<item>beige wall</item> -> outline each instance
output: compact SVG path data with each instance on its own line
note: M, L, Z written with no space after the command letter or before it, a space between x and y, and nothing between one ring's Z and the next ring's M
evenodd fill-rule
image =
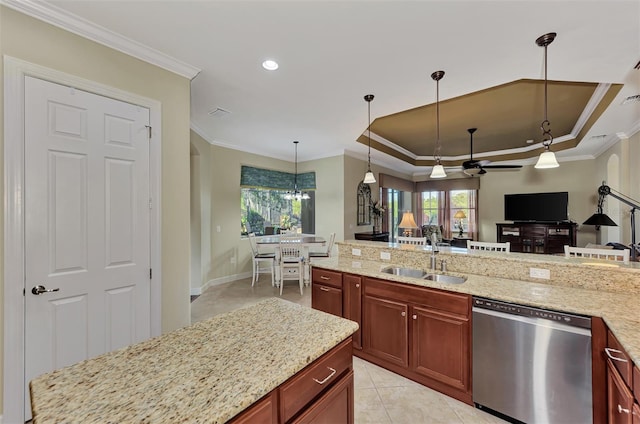
M189 273L189 208L184 205L189 205L189 130L190 108L190 80L174 74L39 21L0 5L0 54L10 56L159 101L162 105L162 256L162 331L166 332L187 325L189 321L188 277ZM0 120L0 156L4 147L4 122ZM0 290L5 286L0 272ZM0 98L4 98L3 87L0 83ZM0 291L0 308L3 303L3 295ZM0 233L0 244L4 239L4 234ZM4 312L0 311L0 323ZM0 77L4 73L0 66ZM0 218L4 220L4 209ZM0 246L1 254L5 246ZM0 380L4 377L0 371Z

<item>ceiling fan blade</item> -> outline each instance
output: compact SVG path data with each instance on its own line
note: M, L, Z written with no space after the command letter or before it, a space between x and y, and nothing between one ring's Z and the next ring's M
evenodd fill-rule
M517 169L522 168L522 165L483 165L482 168L493 169Z

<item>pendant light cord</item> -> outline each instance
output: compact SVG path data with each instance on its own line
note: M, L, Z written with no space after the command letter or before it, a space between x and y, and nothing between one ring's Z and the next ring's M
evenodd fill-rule
M434 158L438 166L441 162L441 158L440 154L441 150L441 146L439 126L439 84L440 78L441 80L445 73L444 71L437 71L431 74L431 76L436 82L436 132L437 130L436 138L436 142L434 150Z

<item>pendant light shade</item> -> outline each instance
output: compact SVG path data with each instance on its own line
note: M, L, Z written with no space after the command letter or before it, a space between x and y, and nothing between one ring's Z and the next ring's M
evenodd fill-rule
M439 125L439 82L443 77L445 73L444 71L437 71L431 74L432 79L436 81L436 122L437 134L435 147L434 152L434 158L436 162L432 169L432 174L431 172L430 178L444 178L447 176L445 172L444 168L441 164L441 155L440 157L441 147Z
M550 149L550 147L553 142L553 137L551 133L550 124L547 111L548 107L548 90L547 67L547 48L554 40L557 34L555 33L549 33L536 38L536 44L541 47L544 47L544 119L540 126L543 133L543 138L542 143L545 150L541 154L535 166L538 169L546 169L559 167L559 165L554 154Z
M370 106L371 102L374 98L374 95L370 94L364 96L364 100L367 102L368 106L368 168L363 181L366 184L376 183L376 179L371 169L371 128L370 130L371 125L371 121Z
M309 194L305 192L301 192L298 188L297 183L297 148L299 141L294 141L295 151L295 166L294 183L294 187L293 191L287 191L283 197L287 200L306 200L310 198Z

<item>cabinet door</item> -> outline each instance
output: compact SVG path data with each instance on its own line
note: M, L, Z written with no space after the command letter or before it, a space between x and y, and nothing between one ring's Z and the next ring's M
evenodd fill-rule
M612 364L611 360L607 360L607 374L608 424L633 424L632 410L633 406L633 398L631 392L626 385L615 368Z
M363 350L368 353L390 363L404 367L408 367L408 335L407 316L408 308L407 304L365 295L363 299Z
M361 334L362 320L362 277L355 275L345 274L343 277L343 285L344 289L343 298L343 308L344 318L357 322L360 327L352 336L355 349L362 349L362 338Z
M337 288L313 282L312 285L312 294L311 305L313 309L319 310L341 317L343 312L342 307L343 300L342 299L342 290Z
M296 424L332 424L339 423L350 424L354 423L354 400L353 371L351 371L338 382L326 393L310 406L307 409L303 414L292 422Z
M634 403L632 415L633 415L633 424L640 424L640 406L638 403Z
M441 382L459 390L469 391L470 373L470 329L468 320L461 317L435 311L418 306L411 306L410 332L412 344L411 361L410 365L412 370L417 373Z

